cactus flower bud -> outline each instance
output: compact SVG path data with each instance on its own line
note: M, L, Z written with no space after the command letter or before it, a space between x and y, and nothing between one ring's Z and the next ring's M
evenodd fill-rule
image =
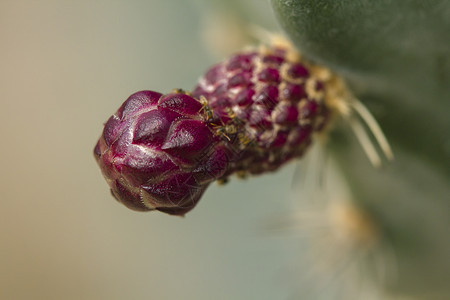
M115 198L130 208L139 211L157 210L176 215L183 215L195 206L209 184L224 174L228 164L225 148L205 121L201 102L183 93L175 93L164 95L151 91L141 91L130 96L113 116L106 122L103 132L94 150L95 156Z
M346 114L351 97L343 82L325 68L304 61L292 47L284 45L273 45L239 53L209 69L199 81L192 94L180 91L165 95L150 91L142 91L131 95L105 125L103 133L94 150L96 158L115 198L130 208L139 211L157 210L176 215L183 215L194 207L209 184L215 180L226 181L229 175L259 174L276 170L291 160L302 156L310 144L314 135L322 130L329 122L331 114ZM373 132L381 132L369 115L359 108ZM384 136L378 134L381 145L385 145Z

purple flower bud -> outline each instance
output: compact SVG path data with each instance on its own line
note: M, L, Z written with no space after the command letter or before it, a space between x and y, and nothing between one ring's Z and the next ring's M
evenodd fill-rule
M142 91L131 95L113 116L106 123L102 134L94 150L94 154L115 198L131 209L141 211L157 210L176 215L183 215L194 207L209 184L224 175L228 166L228 156L222 143L208 123L204 120L203 105L195 99L183 93L176 93L165 95L150 91Z
M259 174L274 171L288 162L303 155L310 144L315 133L321 131L330 119L330 110L326 105L327 79L321 80L310 64L292 57L287 49L272 47L235 54L229 59L210 68L199 81L191 95L182 92L165 95L150 91L141 91L130 96L113 116L106 123L102 134L94 150L95 156L115 198L131 209L142 211L156 210L175 215L183 215L194 207L210 183L218 179L224 181L232 174Z

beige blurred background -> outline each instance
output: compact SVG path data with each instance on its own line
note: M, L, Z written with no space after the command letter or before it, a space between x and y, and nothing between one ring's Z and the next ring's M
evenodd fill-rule
M288 271L292 256L291 239L265 232L264 225L267 218L285 210L294 166L289 166L278 173L243 181L234 180L225 187L211 186L197 207L183 219L157 213L139 213L131 211L113 200L92 155L92 149L102 129L102 124L131 93L145 88L167 93L171 88L191 88L202 73L214 60L201 41L201 2L152 0L148 1L17 1L1 0L0 5L0 91L1 107L0 128L1 138L0 163L2 169L0 183L0 299L284 299L292 293L286 284L292 274Z

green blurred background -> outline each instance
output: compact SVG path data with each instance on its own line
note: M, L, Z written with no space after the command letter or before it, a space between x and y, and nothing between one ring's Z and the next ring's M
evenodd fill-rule
M226 187L211 186L197 207L184 218L171 217L160 213L139 213L128 210L113 199L92 155L92 150L101 132L103 123L132 92L145 89L167 92L176 87L191 88L207 67L216 60L206 49L201 38L203 22L200 2L180 1L9 1L1 0L0 5L0 90L1 108L0 129L2 140L0 159L2 170L0 184L0 299L283 299L293 292L285 283L292 274L286 271L295 256L294 250L288 246L293 240L268 233L262 228L267 218L286 209L294 164L276 174L245 181L232 180ZM268 0L257 5L262 11L271 12Z

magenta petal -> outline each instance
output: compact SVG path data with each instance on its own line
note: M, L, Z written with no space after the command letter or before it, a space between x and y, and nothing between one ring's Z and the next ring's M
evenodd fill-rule
M133 131L132 124L124 122L123 122L121 130L120 135L118 138L110 147L115 158L116 157L123 157L125 156L129 146L132 144L133 138Z
M206 147L210 146L213 141L211 132L203 122L195 120L179 120L171 129L168 137L166 141L162 146L161 149L173 156L179 158L182 162L193 163L196 158L202 156L202 152Z
M140 211L147 211L152 210L146 206L142 201L139 193L130 191L130 188L120 182L117 179L111 189L112 194L117 200L129 208L133 210Z
M208 185L199 185L196 181L192 174L185 173L172 176L167 179L156 184L141 187L146 195L144 196L147 201L158 210L162 210L167 212L172 211L176 214L181 214L176 212L187 211L191 209L196 205L207 186Z
M158 101L162 94L152 91L141 91L131 95L122 105L119 109L117 113L118 117L122 119L128 118L133 114L145 108L149 108L152 106L156 105Z
M176 118L180 117L180 114L167 109L156 109L145 113L138 117L135 130L134 135L133 143L144 144L155 147L160 147L164 141L171 125Z
M116 141L122 129L123 125L120 120L117 116L113 115L108 120L105 125L103 132L103 136L105 141L108 146L112 145L114 141Z
M158 106L162 108L166 108L174 111L184 115L196 115L202 108L202 104L198 101L191 97L185 94L179 93L174 94L169 94L162 97L159 101Z
M143 184L147 184L151 182L154 182L171 171L178 170L178 167L163 153L159 153L150 149L138 146L130 147L130 148L121 166L121 174L131 183L135 186L139 186Z

